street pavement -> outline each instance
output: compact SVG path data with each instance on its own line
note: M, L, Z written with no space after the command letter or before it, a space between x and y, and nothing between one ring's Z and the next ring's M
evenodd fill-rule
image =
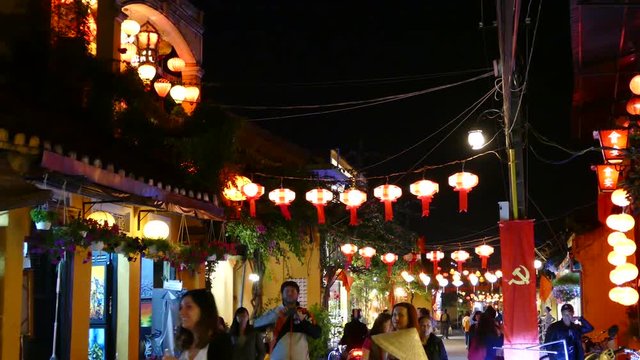
M444 344L448 355L449 360L467 360L467 352L463 335L457 335L453 336L450 336L449 339L443 339Z

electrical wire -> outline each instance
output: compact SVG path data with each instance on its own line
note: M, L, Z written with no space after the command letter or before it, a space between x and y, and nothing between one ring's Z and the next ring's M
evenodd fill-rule
M206 83L205 86L212 86L221 87L226 86L233 87L242 86L261 87L278 86L283 87L287 86L294 87L327 87L347 85L359 86L414 81L424 80L465 74L483 71L492 70L489 66L485 68L481 68L447 72L423 74L376 78L364 79L340 80L317 82L303 82L281 83Z
M577 151L571 150L564 147L558 144L553 142L541 134L529 123L528 123L527 127L536 138L542 143L546 145L552 146L564 151L570 154L575 155L585 150ZM591 148L589 149L593 149L595 148Z
M221 104L220 107L227 108L236 108L254 110L286 110L309 109L314 109L330 107L335 107L373 103L378 102L386 102L386 100L398 100L420 95L441 90L471 82L491 76L492 73L486 73L478 76L453 83L407 93L394 95L371 99L325 104L298 105L284 106L263 106L241 105L235 105ZM257 121L261 119L249 119L249 121ZM303 116L308 114L299 114L295 116Z
M485 94L471 105L467 108L462 111L461 113L438 129L437 130L413 145L393 155L375 163L364 167L359 170L364 171L384 163L404 154L418 146L431 138L439 133L450 125L456 121L464 114L484 99L487 95Z
M574 154L568 158L564 160L556 161L549 160L540 156L534 149L530 144L528 147L534 156L539 160L545 163L551 164L554 165L562 165L568 163L578 157L590 151L600 151L601 149L593 147L588 148L578 152Z
M480 103L456 126L446 135L429 151L414 164L406 173L408 173L413 170L440 145L451 135L476 111L496 90L492 89L485 95ZM395 181L395 183L399 182L404 176L404 173L400 178Z

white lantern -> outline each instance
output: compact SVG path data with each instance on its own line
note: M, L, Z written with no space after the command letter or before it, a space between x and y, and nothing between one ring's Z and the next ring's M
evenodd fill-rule
M449 282L448 281L447 279L443 278L440 280L438 280L439 286L444 288L445 287L447 286Z
M140 30L140 24L134 20L130 19L127 19L122 22L121 27L121 31L128 36L134 36L138 34Z
M633 305L637 303L639 299L639 295L637 290L633 288L629 287L623 287L621 291L621 295L618 300L618 304L619 303L625 306L629 306Z
M185 96L184 101L194 103L198 100L200 93L200 89L196 86L185 86Z
M95 211L90 214L87 218L87 219L91 219L97 221L99 225L103 225L106 223L107 226L111 227L116 223L115 219L112 214L109 213L104 211Z
M468 141L472 149L477 150L482 148L485 144L485 139L483 134L481 130L471 130L468 134Z
M612 203L618 206L625 207L629 205L630 203L627 192L624 189L620 188L621 189L616 189L611 195L611 199Z
M471 286L476 286L478 284L479 280L478 276L476 274L472 273L468 276L470 283L473 285Z
M419 277L422 282L425 286L428 286L431 280L431 278L426 274L422 272L419 275Z
M147 63L143 64L138 67L138 72L139 76L143 82L143 83L148 84L152 81L156 74L156 69L154 65Z
M164 240L168 238L170 233L169 227L167 223L161 220L151 220L145 224L143 230L143 234L145 238L151 239Z
M636 250L636 245L634 241L629 239L618 241L614 247L614 250L618 253L625 256L630 256L634 254Z
M613 270L618 270L618 278L624 282L628 282L634 280L638 277L638 268L633 264L629 263L625 263L616 267L617 268Z
M608 235L607 241L609 245L615 247L620 241L627 240L625 233L615 231Z
M171 96L174 101L178 104L182 103L185 99L186 95L186 88L180 85L176 85L171 88L170 93Z
M623 255L614 250L615 251L612 251L608 254L607 259L609 263L615 266L623 265L626 261L626 256Z
M176 72L180 72L184 69L185 65L185 61L182 59L178 57L173 57L167 61L167 66L171 71Z
M620 301L625 292L622 287L613 287L609 292L609 299L617 303L620 303Z
M456 287L459 287L463 285L463 282L460 280L455 280L451 283Z
M608 216L606 220L607 226L612 229L623 233L628 231L632 229L635 225L635 221L633 217L628 214L624 213L622 214L613 214Z

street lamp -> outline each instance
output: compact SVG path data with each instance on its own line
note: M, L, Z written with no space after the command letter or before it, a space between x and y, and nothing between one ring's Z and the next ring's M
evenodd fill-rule
M482 132L482 130L471 130L468 134L468 141L470 145L473 150L478 150L482 148L485 144L485 138Z

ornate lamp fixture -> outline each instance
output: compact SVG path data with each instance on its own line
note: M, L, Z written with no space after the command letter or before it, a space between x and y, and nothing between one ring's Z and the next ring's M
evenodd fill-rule
M610 164L617 164L622 163L625 155L623 150L627 148L628 142L629 129L614 129L612 130L605 130L593 131L594 138L599 140L602 150L605 163ZM632 115L640 115L640 109L638 113ZM640 100L637 105L640 106Z
M616 190L618 185L619 171L614 165L596 165L595 168L597 174L598 182L598 187L600 191L605 192L610 192ZM592 169L594 168L592 165Z
M168 238L170 233L170 229L167 223L161 220L152 220L147 222L143 228L143 234L145 238L150 239L156 239L163 240Z
M172 87L172 85L170 81L166 79L162 78L160 78L154 82L154 88L156 92L159 96L163 98L167 96Z

